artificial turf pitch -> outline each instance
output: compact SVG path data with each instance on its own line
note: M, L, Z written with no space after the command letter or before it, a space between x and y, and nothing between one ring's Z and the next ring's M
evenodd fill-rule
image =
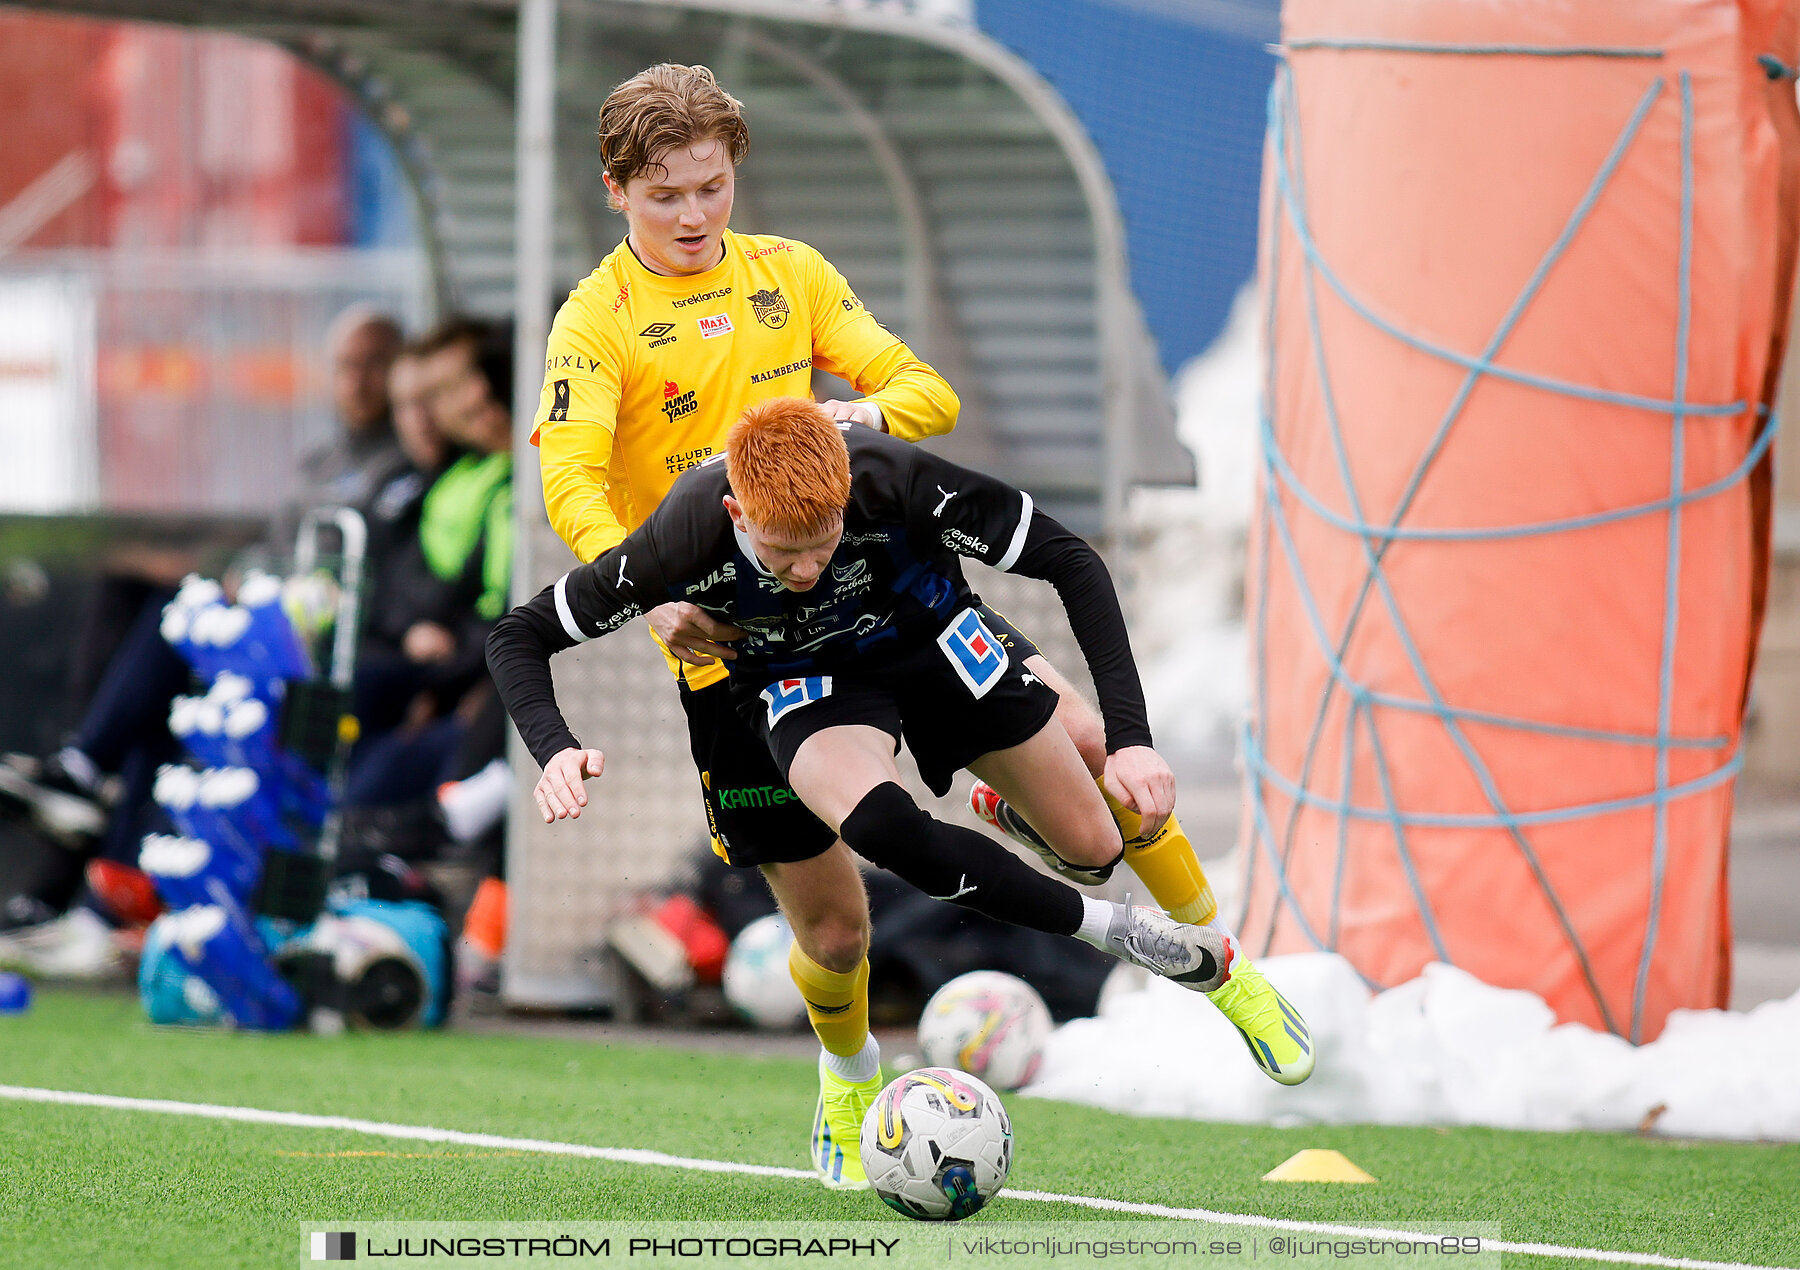
M808 1181L733 1175L128 1111L0 1100L0 1266L132 1267L293 1265L300 1221L759 1220L903 1221L866 1193L831 1193ZM1285 1129L1134 1117L1011 1095L1017 1154L1009 1185L1021 1189L1317 1221L1413 1228L1428 1222L1499 1222L1503 1239L1775 1266L1800 1266L1800 1145L1725 1144L1610 1135L1348 1126ZM288 1111L801 1168L817 1085L812 1062L667 1047L447 1033L258 1036L150 1027L131 998L42 992L27 1014L0 1019L0 1084ZM1275 1185L1260 1176L1303 1147L1336 1147L1380 1180L1377 1186ZM1077 1206L1001 1197L961 1229L1013 1221L1091 1221L1110 1216ZM1598 1263L1508 1254L1506 1265L1557 1267Z

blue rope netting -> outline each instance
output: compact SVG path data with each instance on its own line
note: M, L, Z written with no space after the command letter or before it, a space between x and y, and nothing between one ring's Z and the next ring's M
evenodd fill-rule
M1270 90L1268 135L1276 195L1269 217L1284 216L1301 250L1307 333L1335 467L1349 505L1348 515L1333 509L1306 485L1279 445L1270 411L1275 395L1275 304L1272 293L1265 317L1266 378L1259 427L1264 492L1256 570L1255 673L1258 713L1270 699L1266 656L1271 545L1280 549L1328 674L1296 777L1273 768L1263 748L1265 720L1255 714L1241 734L1244 764L1251 788L1253 826L1240 923L1245 924L1259 860L1270 868L1276 889L1263 951L1267 952L1284 909L1306 940L1320 950L1336 949L1349 826L1355 820L1386 823L1430 944L1439 960L1454 964L1408 843L1409 828L1490 828L1503 830L1531 872L1556 918L1607 1030L1621 1033L1567 909L1546 875L1527 829L1646 808L1654 809L1650 907L1636 974L1630 1032L1638 1040L1666 877L1669 804L1732 781L1743 765L1730 737L1673 735L1672 714L1683 508L1742 483L1769 452L1777 427L1769 417L1742 459L1727 475L1692 489L1682 487L1686 423L1691 420L1741 417L1747 402L1701 403L1687 400L1694 194L1692 86L1686 70L1677 76L1680 119L1680 195L1678 305L1673 396L1667 400L1559 380L1502 366L1495 359L1577 234L1669 85L1659 76L1646 88L1571 214L1478 355L1464 354L1405 331L1354 293L1323 258L1311 233L1292 68L1284 61ZM1398 541L1481 542L1568 532L1646 516L1667 516L1667 542L1655 734L1574 727L1453 706L1444 699L1406 621L1383 564L1390 547ZM1668 498L1577 516L1526 524L1446 528L1402 524L1473 391L1484 378L1501 379L1562 396L1662 415L1670 421L1670 487ZM1384 524L1370 521L1354 480L1318 315L1320 281L1351 311L1387 336L1466 372ZM1645 794L1532 811L1510 807L1464 729L1470 723L1533 734L1655 749L1655 787ZM1398 806L1375 709L1421 713L1439 720L1481 791L1488 812L1455 814L1404 811ZM1297 551L1284 495L1326 524L1358 537L1366 570L1340 631L1328 629ZM1336 853L1328 927L1322 939L1299 904L1286 873L1303 807L1336 816ZM1353 676L1343 659L1371 597L1377 598L1424 693L1422 700L1376 691ZM1287 52L1306 50L1658 59L1661 50L1422 45L1372 41L1310 40L1291 43ZM1330 706L1341 689L1345 699L1338 798L1311 789ZM1359 735L1364 738L1381 794L1380 806L1355 805L1349 795ZM1675 750L1717 751L1722 762L1695 779L1670 783L1669 758ZM1269 277L1277 278L1281 237L1274 222L1265 226ZM1279 834L1266 804L1270 787L1289 800L1291 808Z

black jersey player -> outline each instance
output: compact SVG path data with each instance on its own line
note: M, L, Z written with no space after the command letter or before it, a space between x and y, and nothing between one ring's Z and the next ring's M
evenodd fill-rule
M783 398L753 406L731 430L724 455L684 474L650 517L620 543L502 619L489 642L490 668L523 739L546 773L534 793L546 821L579 813L603 756L579 745L554 702L549 655L616 629L651 607L681 599L747 632L730 667L731 704L760 736L804 806L842 838L810 859L765 867L798 869L779 890L797 927L813 912L843 911L827 897L861 887L843 845L935 896L1019 925L1077 938L1209 995L1243 1032L1263 1068L1286 1084L1311 1073L1311 1042L1299 1015L1250 964L1226 929L1180 923L1154 910L1101 902L1031 868L983 834L929 817L901 787L894 757L904 738L927 784L941 795L959 768L972 770L1022 812L1060 860L1101 882L1124 854L1120 829L1064 730L1049 725L1058 697L1009 652L962 575L962 557L1050 581L1060 595L1100 696L1112 793L1149 817L1173 805L1173 777L1154 750L1123 617L1099 555L1013 487L888 436L834 422L814 402ZM822 1069L822 1099L814 1130L814 1161L835 1185L857 1185L855 1137L863 1109L880 1087L878 1054L862 1017L864 1078ZM858 928L840 936L867 943L866 904Z

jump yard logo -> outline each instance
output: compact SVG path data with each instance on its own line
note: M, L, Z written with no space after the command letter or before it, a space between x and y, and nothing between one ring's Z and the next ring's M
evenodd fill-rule
M831 694L831 676L781 680L768 686L760 694L767 704L769 729L773 729L781 717L792 710L827 697Z
M663 401L662 408L666 416L671 422L694 412L697 408L697 390L690 390L683 394L675 381L665 381L663 388Z
M790 306L777 287L751 293L748 297L753 307L755 317L761 323L773 329L779 329L786 325L790 312Z
M961 680L976 698L982 698L998 683L1009 662L1008 654L998 638L985 626L977 610L970 608L964 610L938 637L937 642Z
M311 1260L316 1261L344 1261L357 1259L356 1247L357 1237L354 1232L315 1232L310 1235L311 1249Z

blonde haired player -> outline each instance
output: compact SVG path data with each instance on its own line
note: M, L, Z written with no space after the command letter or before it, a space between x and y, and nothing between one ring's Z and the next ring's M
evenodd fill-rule
M750 146L742 109L706 68L659 64L618 85L600 109L599 140L607 191L628 225L626 239L569 295L552 328L536 428L547 511L552 525L583 562L617 545L658 506L680 473L721 452L726 431L747 405L772 397L809 394L815 367L850 381L862 398L821 403L828 414L913 442L953 428L959 402L947 383L874 319L834 267L804 242L730 231L736 168ZM720 791L786 784L767 752L732 710L724 678L744 629L710 616L684 595L651 609L647 617L677 676L716 851L732 865L761 867L797 934L792 968L825 1051L820 1105L867 1083L866 1018L866 903L859 887L813 886L814 873L854 868L846 855L824 854L837 835L796 800L720 799ZM1130 842L1126 856L1159 903L1180 920L1206 922L1215 916L1211 892L1172 811L1174 783L1118 769L1103 787ZM1060 696L1056 713L1095 780L1108 775L1102 723L1018 630L984 609L989 629ZM980 784L975 807L1075 881L1098 882L1106 873L1063 860ZM861 1170L852 1150L841 1166L820 1168L828 1185L859 1184ZM815 1126L813 1159L820 1160L820 1130Z

